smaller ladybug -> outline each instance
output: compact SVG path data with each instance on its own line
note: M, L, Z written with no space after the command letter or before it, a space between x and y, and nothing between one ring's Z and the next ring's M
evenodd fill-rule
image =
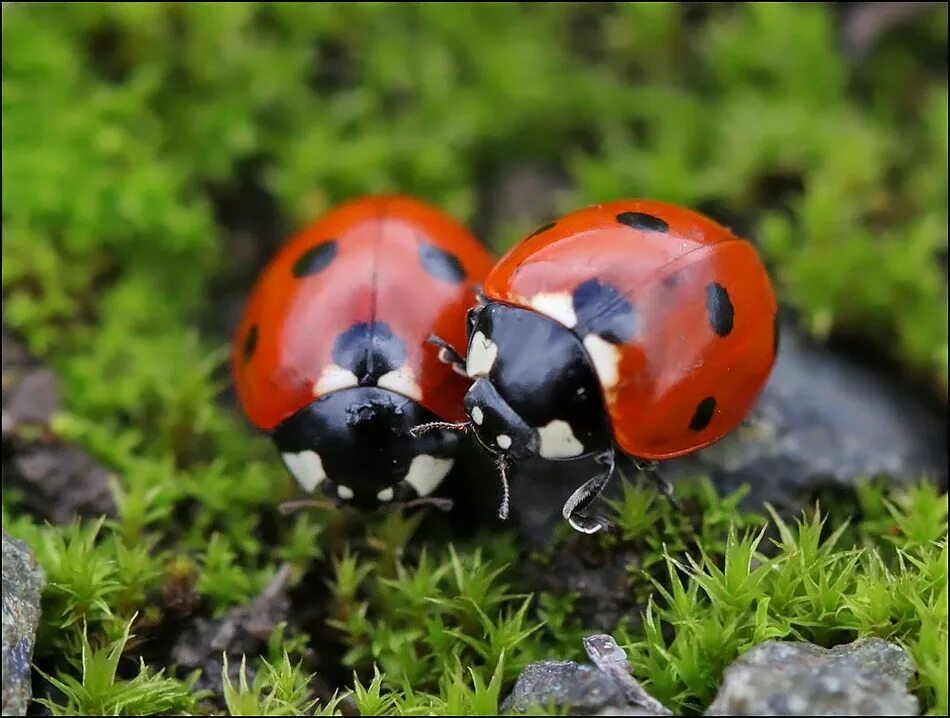
M338 504L347 503L365 510L429 499L452 469L459 440L456 432L443 428L415 437L410 430L421 423L457 422L464 417L461 403L470 380L444 360L446 352L465 345L464 313L475 303L475 292L493 263L485 248L457 222L437 209L403 195L359 198L336 208L291 238L267 265L253 289L232 343L231 366L239 400L249 419L272 437L288 470L306 492L320 492ZM434 332L443 337L443 350L426 341Z
M561 513L578 532L595 533L607 524L584 513L621 464L636 469L654 469L658 461L690 454L716 442L741 423L752 408L771 371L778 344L777 303L766 270L751 244L698 212L658 201L633 200L608 203L576 211L540 228L511 249L489 273L480 303L467 314L468 347L465 358L455 357L474 381L463 400L468 423L481 447L497 459L506 496L499 514L507 516L507 467L538 459L598 467L567 500Z

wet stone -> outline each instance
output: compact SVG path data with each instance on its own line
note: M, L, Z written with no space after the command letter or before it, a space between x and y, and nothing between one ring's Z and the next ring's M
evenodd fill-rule
M607 634L596 634L585 639L584 646L593 664L581 664L574 661L547 660L527 665L516 681L511 694L502 702L501 713L525 713L534 708L552 708L562 711L566 710L569 715L670 715L669 711L645 692L630 674L625 652Z
M45 581L44 573L36 562L25 543L10 537L4 532L2 536L2 715L25 715L32 700L31 677L31 667L36 630L41 614L40 600Z
M918 715L918 700L908 691L907 684L914 672L910 659L900 647L877 638L870 638L829 649L802 642L769 641L754 647L738 659L725 672L720 690L705 715L856 715Z

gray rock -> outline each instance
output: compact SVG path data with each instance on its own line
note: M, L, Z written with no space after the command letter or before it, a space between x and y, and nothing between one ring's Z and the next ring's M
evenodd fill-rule
M918 715L918 700L907 691L907 684L914 672L910 659L899 646L871 637L828 650L808 643L769 641L755 647L739 658L725 671L721 688L705 715Z
M626 654L610 636L597 634L584 640L585 648L594 665L580 664L574 661L548 660L531 664L524 669L516 681L511 694L501 704L501 713L523 713L533 708L568 709L570 715L638 715L651 716L670 715L669 711L644 691L640 685L630 674Z
M45 575L24 543L9 536L3 531L2 536L2 715L25 715L32 698L31 679L31 667L36 629L41 615L40 599L45 582Z
M4 328L2 334L2 426L3 460L2 473L4 487L15 487L23 493L23 506L35 515L56 523L67 523L77 516L115 515L115 505L109 485L109 472L79 446L62 441L50 429L51 418L60 408L60 394L56 376L29 355L24 346Z

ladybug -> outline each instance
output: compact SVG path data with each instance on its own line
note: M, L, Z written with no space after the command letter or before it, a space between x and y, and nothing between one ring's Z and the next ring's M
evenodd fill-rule
M506 470L511 464L538 459L584 463L597 469L564 503L562 514L576 530L593 534L608 524L583 514L618 469L654 470L658 462L698 451L722 438L746 418L769 377L778 346L777 304L766 269L751 244L709 218L688 209L658 201L626 199L574 211L534 231L501 258L488 275L480 302L467 313L468 346L464 362L472 383L463 400L468 426L482 448L496 457L505 491L500 516L508 515ZM650 472L670 498L669 487Z
M462 398L471 381L445 357L466 343L464 318L493 262L487 251L466 229L438 209L406 196L367 196L336 207L291 238L270 261L255 284L232 342L231 366L239 401L252 424L272 437L288 470L307 493L320 492L338 505L346 503L364 510L428 500L452 468L459 434L443 428L416 437L409 432L415 425L462 420ZM435 348L427 341L436 332L446 348Z

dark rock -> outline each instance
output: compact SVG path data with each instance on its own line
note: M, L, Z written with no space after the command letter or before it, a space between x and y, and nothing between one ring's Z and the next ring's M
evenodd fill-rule
M861 478L878 477L897 485L909 484L927 475L944 488L947 480L946 420L880 375L820 347L812 345L789 326L784 326L778 359L768 383L748 422L714 445L693 455L660 463L660 474L670 482L706 474L724 494L748 483L751 489L744 502L746 508L759 510L766 501L786 515L796 513L824 489L851 489ZM512 470L512 516L524 538L543 544L561 521L561 505L586 478L594 475L597 466L571 466L572 462L538 462ZM604 494L615 499L621 494L621 481L613 479Z
M533 708L548 707L568 711L570 715L670 715L670 711L648 695L630 674L626 654L609 635L593 635L584 640L585 648L594 665L582 664L572 661L549 660L531 664L524 669L518 678L511 693L501 705L502 713L525 712Z
M768 641L753 648L738 659L725 671L721 688L705 715L918 715L918 700L907 691L907 684L914 672L910 659L900 647L877 638L857 641L828 650L808 643Z
M288 620L291 608L287 585L290 577L290 566L284 565L263 592L247 604L230 609L222 618L215 620L204 617L195 618L183 627L170 652L170 663L189 671L199 667L202 671L196 690L210 690L218 704L223 705L223 689L221 680L224 653L228 658L229 678L237 685L243 655L248 657L247 672L249 682L253 680L251 661L267 651L268 640L279 624ZM316 689L321 697L330 696L330 691L318 683Z
M866 2L851 4L844 13L840 33L844 54L855 63L863 62L869 57L882 37L897 26L910 23L929 11L934 10L944 3L932 2L917 2L913 3L893 2Z
M15 487L23 492L23 506L35 515L56 523L65 523L77 516L115 515L115 505L109 486L109 472L80 447L58 439L50 429L50 420L60 408L60 393L55 376L31 357L24 347L4 327L2 336L3 380L2 398L3 486Z
M2 536L2 715L25 715L32 699L31 678L31 667L36 629L41 615L40 599L45 582L45 575L24 543L10 537L3 531Z
M76 516L115 515L115 507L109 484L110 473L78 446L59 442L31 446L18 453L11 463L9 478L11 483L25 490L24 505L33 513L58 524L67 523ZM4 471L4 484L8 479L6 465Z
M640 625L642 606L636 600L635 594L630 588L630 576L640 563L640 556L636 550L622 546L605 547L599 542L586 540L581 535L568 540L562 548L553 552L548 560L541 562L526 562L521 568L524 584L532 587L533 591L544 591L556 594L574 594L576 598L573 608L577 615L583 617L584 625L594 630L608 631L613 629L625 618L631 630Z
M280 622L286 620L290 605L286 590L286 584L289 574L289 567L283 567L265 590L248 604L232 608L221 619L215 620L203 617L196 618L191 627L182 634L171 650L172 663L189 668L203 667L209 659L216 663L217 669L211 671L205 670L205 674L220 675L221 655L225 651L239 663L241 654L257 654Z

